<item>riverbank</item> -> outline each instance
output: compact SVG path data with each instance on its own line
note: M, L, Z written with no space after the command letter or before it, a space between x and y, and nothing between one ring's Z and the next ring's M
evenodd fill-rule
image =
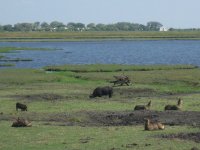
M11 42L32 42L30 41L37 42L47 42L47 41L51 42L74 41L89 41L110 40L200 40L200 31L180 32L175 31L159 32L122 32L120 31L116 32L112 31L114 32L0 32L0 42L6 42L4 41Z

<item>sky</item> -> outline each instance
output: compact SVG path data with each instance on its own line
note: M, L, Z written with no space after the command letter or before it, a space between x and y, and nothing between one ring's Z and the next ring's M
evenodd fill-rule
M200 0L0 0L0 25L13 24L19 23L26 22L32 23L37 21L42 22L48 22L57 21L62 22L66 24L70 22L80 22L85 24L92 23L104 23L106 24L120 22L128 22L145 24L150 21L157 21L161 23L166 27L181 28L200 28L200 20L199 16L200 12Z

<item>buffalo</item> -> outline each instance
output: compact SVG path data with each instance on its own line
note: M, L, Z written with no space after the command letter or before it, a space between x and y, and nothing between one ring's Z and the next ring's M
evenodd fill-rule
M27 106L25 104L17 103L16 104L16 111L18 111L18 109L21 109L21 111L27 111Z
M113 88L108 86L104 86L106 87L96 87L98 88L94 89L93 94L90 95L90 98L99 97L103 96L106 95L104 96L108 95L110 99L112 96L113 92Z

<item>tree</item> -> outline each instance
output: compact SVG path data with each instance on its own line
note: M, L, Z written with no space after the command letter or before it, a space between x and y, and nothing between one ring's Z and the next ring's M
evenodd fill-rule
M96 25L96 30L99 31L105 31L106 30L105 26L106 28L106 25L100 23Z
M8 31L13 31L13 29L12 25L8 24L9 25L4 25L3 28L3 30Z
M62 27L66 27L65 26L62 22L54 21L50 23L51 28L56 28L57 29Z
M44 23L40 23L42 24L40 25L42 30L45 31L50 31L50 25L46 22L42 22Z
M76 23L71 22L67 24L67 26L68 30L73 31L75 31L75 27L76 29L75 24Z
M34 31L38 31L40 28L40 22L34 22L33 25L33 29Z
M29 31L33 31L33 27L34 28L32 23L19 23L14 25L14 30L17 31L25 31L25 32Z
M76 23L75 25L77 29L84 29L85 28L85 24L81 23Z
M3 31L3 27L4 26L0 25L0 31Z
M115 24L109 24L105 26L106 31L117 31L118 29Z
M164 26L159 22L153 21L149 21L151 22L147 22L147 27L149 31L159 31L160 27Z
M85 29L85 24L81 23L75 23L71 22L67 24L68 29L71 31L83 31L81 30Z
M93 23L89 23L87 26L88 29L93 29L97 26Z
M119 29L117 30L126 31L130 30L131 24L127 22L119 22L116 24L114 25Z

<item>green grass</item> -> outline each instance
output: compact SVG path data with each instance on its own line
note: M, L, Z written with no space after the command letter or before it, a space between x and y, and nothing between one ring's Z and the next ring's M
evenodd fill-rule
M91 40L140 40L150 40L175 39L195 39L199 40L200 38L200 33L199 31L181 32L176 31L160 32L123 32L120 31L116 32L1 32L0 35L0 41L70 41Z
M166 70L183 69L193 69L198 67L191 65L148 65L144 66L138 65L124 65L106 64L93 64L91 65L72 65L54 66L50 66L44 67L45 70L50 71L64 71L81 72L113 72L130 71L143 71L160 70Z
M15 64L12 64L8 63L10 64L6 63L2 63L1 65L0 63L0 67L8 67L15 66Z
M38 48L24 47L0 47L0 53L9 53L14 51L27 50L54 50L56 49L48 48Z
M200 129L188 126L166 126L166 130L153 132L143 131L143 126L122 126L96 127L87 126L83 127L77 126L61 126L66 122L59 122L49 121L50 117L55 114L64 114L72 116L66 119L71 119L75 122L79 122L87 119L83 112L128 111L132 111L135 105L141 104L145 104L151 99L152 105L151 109L157 111L163 111L166 104L176 104L178 96L183 99L183 106L182 111L200 111L200 69L194 66L187 65L171 66L137 66L115 65L90 65L80 66L68 65L66 66L61 66L62 69L58 71L49 71L33 69L6 69L0 70L0 112L4 112L2 116L0 113L0 149L8 150L39 149L59 149L71 149L92 150L96 149L109 150L114 148L122 150L129 149L148 149L156 150L163 149L188 150L195 146L200 148L200 144L192 141L176 139L165 139L155 138L154 135L187 132L196 132ZM114 80L113 75L123 75L128 75L132 82L131 86L114 87L114 93L113 97L109 99L104 97L101 98L89 99L89 96L97 86L113 85L108 82ZM27 128L11 128L12 120L19 116L26 117L33 121L33 127ZM15 107L16 102L24 103L28 105L28 112L16 112ZM61 97L57 99L46 99L42 96L50 94ZM137 145L130 148L126 148L135 142ZM144 144L150 144L148 147Z
M186 126L167 127L165 131L156 131L152 132L144 131L142 126L138 126L116 127L83 127L71 126L73 127L60 126L58 127L53 125L49 126L39 122L38 123L34 122L34 126L29 128L10 128L10 122L4 121L0 123L0 139L0 148L6 150L19 150L26 149L33 150L31 149L43 150L47 149L49 150L53 149L60 150L66 149L95 150L93 149L109 150L113 148L118 148L123 150L130 149L137 149L142 150L147 149L151 150L160 149L167 149L186 150L190 149L195 146L199 147L200 145L191 141L187 141L175 139L170 140L155 138L154 135L175 133L184 132L196 132L199 130L196 128L190 128ZM129 147L132 145L130 144L138 144L135 146ZM146 146L147 143L150 146Z

